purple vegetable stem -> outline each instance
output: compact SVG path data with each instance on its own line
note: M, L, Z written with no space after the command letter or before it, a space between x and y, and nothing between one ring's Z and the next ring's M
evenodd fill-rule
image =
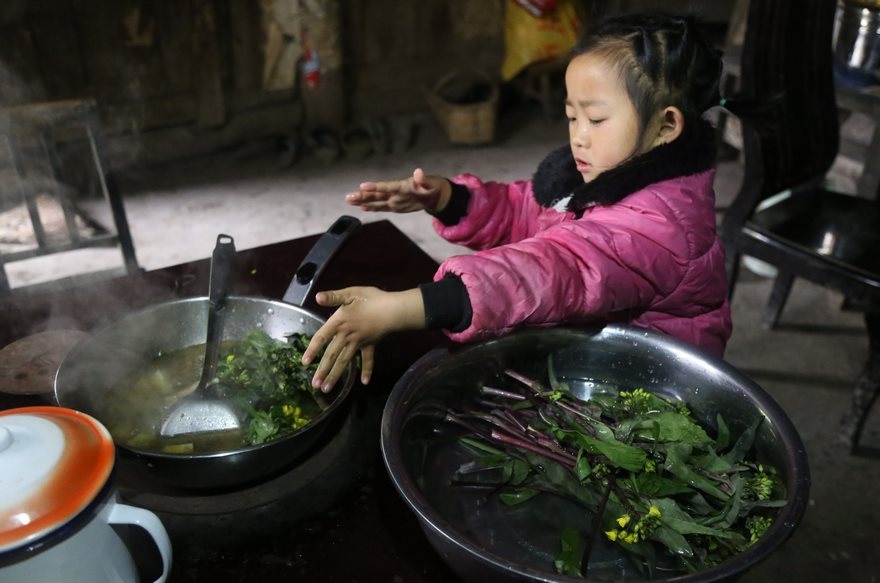
M571 470L574 469L576 461L574 457L569 455L550 451L534 443L506 435L498 431L492 430L491 435L493 440L524 449L556 461Z

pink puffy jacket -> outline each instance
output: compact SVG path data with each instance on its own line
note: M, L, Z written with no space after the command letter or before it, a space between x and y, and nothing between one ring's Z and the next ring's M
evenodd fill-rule
M713 183L714 170L658 182L631 194L613 205L588 207L581 217L540 206L534 199L530 180L510 183L485 182L467 173L451 179L471 190L467 213L455 226L445 226L435 218L434 227L445 240L477 250L474 254L449 257L439 268L435 281L450 273L459 276L468 291L473 312L470 327L458 333L447 332L453 340L465 342L502 335L522 326L550 326L559 324L623 322L658 331L689 342L717 356L722 356L732 328L728 299L723 248L716 233Z

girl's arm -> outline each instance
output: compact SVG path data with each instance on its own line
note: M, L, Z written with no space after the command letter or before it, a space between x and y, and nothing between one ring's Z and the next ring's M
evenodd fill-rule
M471 325L459 332L447 334L454 340L465 342L502 335L524 325L531 326L551 325L568 322L604 321L649 308L676 288L683 276L685 239L671 241L664 237L654 237L628 228L624 213L615 224L584 220L566 221L527 239L497 248L449 258L442 264L435 277L458 276L466 288L472 309Z
M347 194L346 202L368 212L391 212L404 213L424 210L435 216L434 225L439 234L451 242L475 249L485 249L521 240L539 231L539 220L550 213L559 214L540 206L535 200L530 181L518 181L507 184L498 182L484 182L472 175L462 174L450 180L439 176L426 174L420 167L411 176L403 179L361 183L358 190Z
M532 236L542 228L541 222L559 220L566 215L540 206L534 199L531 181L515 181L510 183L484 182L471 174L462 174L451 179L452 192L447 210L441 213L435 213L434 228L445 239L452 243L466 246L475 250L487 249L519 241ZM450 211L457 211L456 216L451 216Z

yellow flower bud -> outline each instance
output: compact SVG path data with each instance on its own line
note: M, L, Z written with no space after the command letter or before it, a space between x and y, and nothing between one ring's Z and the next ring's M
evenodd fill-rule
M661 512L660 511L656 506L652 505L649 509L648 514L650 516L660 517L661 516Z
M608 531L605 532L606 537L610 540L612 541L616 541L618 536L618 531L615 529Z
M621 528L626 527L629 522L630 522L631 518L628 514L627 514L620 516L616 521L619 525Z

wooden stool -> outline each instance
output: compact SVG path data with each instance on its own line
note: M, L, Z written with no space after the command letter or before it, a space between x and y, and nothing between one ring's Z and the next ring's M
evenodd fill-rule
M131 235L122 200L107 161L105 138L101 126L95 100L80 100L40 103L0 108L0 163L10 166L14 171L21 200L26 207L35 239L35 246L18 251L0 254L0 297L11 292L5 267L8 263L50 254L92 247L116 247L121 251L123 267L103 274L109 276L139 271ZM84 158L91 161L91 169L99 189L112 213L115 230L82 230L77 221L78 215L74 203L65 187L64 170L60 153L62 149L75 147L83 151ZM41 188L34 180L46 167L49 171L47 191L59 204L63 213L64 236L56 238L49 237L39 211Z

